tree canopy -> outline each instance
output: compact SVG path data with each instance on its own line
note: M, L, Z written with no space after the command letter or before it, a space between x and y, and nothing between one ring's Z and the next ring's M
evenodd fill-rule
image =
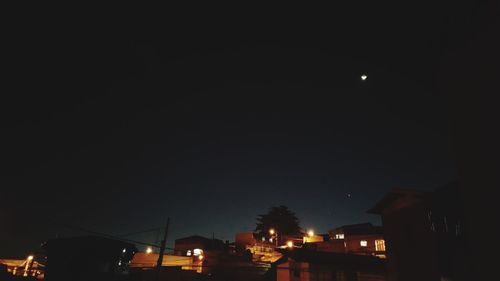
M269 230L273 229L280 235L295 235L301 233L301 228L299 224L299 220L293 212L286 206L281 205L277 207L271 207L266 214L262 214L257 217L257 221L255 231L262 236L269 237Z

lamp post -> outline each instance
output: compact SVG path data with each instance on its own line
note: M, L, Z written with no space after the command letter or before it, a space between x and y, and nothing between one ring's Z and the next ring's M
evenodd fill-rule
M32 262L34 258L31 254L30 256L27 257L26 263L23 276L26 277L28 276L28 272L30 268Z

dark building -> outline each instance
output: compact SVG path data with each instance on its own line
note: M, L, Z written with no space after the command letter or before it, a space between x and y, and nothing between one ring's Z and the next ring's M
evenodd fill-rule
M424 192L412 190L396 189L388 194L368 212L381 215L387 244L388 272L388 280L403 280L407 281L416 280L463 280L468 270L466 241L463 235L464 231L462 207L456 184L452 183L433 192Z
M128 265L137 250L135 246L126 242L95 236L86 236L82 237L74 237L53 239L49 239L43 246L47 256L47 262L45 274L45 279L50 280L121 280L126 278L129 272Z
M372 256L338 253L319 252L306 249L294 248L296 249L283 251L284 257L277 262L276 269L276 281L307 281L311 280L326 281L379 281L386 280L386 273L385 260Z

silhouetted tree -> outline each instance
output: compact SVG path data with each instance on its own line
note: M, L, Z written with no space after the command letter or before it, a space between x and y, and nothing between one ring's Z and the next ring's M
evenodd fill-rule
M295 235L301 233L301 229L299 225L299 220L293 212L286 206L281 205L283 206L271 207L267 213L259 215L257 219L256 227L255 231L262 236L266 237L270 237L269 230L273 229L278 232L278 237L281 237L281 235Z

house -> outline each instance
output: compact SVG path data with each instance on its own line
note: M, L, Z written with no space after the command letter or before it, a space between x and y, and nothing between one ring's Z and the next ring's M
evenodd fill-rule
M201 236L197 235L193 235L188 237L177 239L175 241L174 251L176 255L185 256L199 256L208 251L214 252L227 251L229 246L221 240L208 238Z
M276 280L279 281L343 281L381 281L385 280L385 260L373 256L349 254L344 253L322 252L301 248L296 248L289 250L283 250L284 258L277 262L276 269Z
M257 244L258 240L256 234L252 232L244 232L242 233L237 233L235 236L235 241L236 249L238 252L242 252L249 248L253 247Z
M222 258L231 252L231 248L227 240L225 244L222 240L212 238L208 238L197 235L187 237L178 239L175 240L174 253L178 256L185 256L194 258L193 264L197 266L197 272L209 274L212 270L220 264Z
M382 218L384 233L387 243L388 277L389 281L401 280L410 281L415 280L464 280L462 276L467 276L468 267L466 242L463 234L464 230L463 217L460 198L456 184L453 183L431 192L403 189L394 189L378 202L368 213L379 214Z
M344 226L333 229L329 231L329 240L320 242L303 244L305 248L313 249L317 251L328 252L344 253L364 255L373 255L381 258L385 258L385 240L382 232L382 227L373 225L370 223L365 223L361 224L345 225Z
M193 257L170 255L165 254L163 257L162 264L163 267L180 267L185 270L193 270L198 263L198 258ZM134 256L129 265L130 268L152 268L156 267L159 255L158 253L154 253L138 252Z
M275 250L276 244L268 241L264 241L257 239L257 234L250 232L236 234L235 239L236 250L240 253L247 252L252 255L252 259L255 261L268 262L273 262L280 258L281 254Z

